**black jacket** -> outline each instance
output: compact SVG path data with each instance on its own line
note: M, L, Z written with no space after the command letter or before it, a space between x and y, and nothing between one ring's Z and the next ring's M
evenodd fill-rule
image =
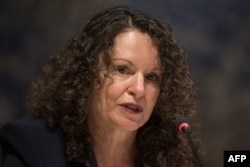
M59 130L49 130L45 125L44 121L37 119L24 119L9 123L2 128L0 132L0 139L2 147L3 156L2 158L4 163L3 167L68 167L71 165L66 162L64 155L62 142L61 135ZM97 167L96 161L94 159L93 167Z

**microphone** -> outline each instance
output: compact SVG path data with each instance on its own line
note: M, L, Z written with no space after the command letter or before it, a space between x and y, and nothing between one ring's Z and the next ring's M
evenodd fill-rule
M176 127L177 127L179 132L182 133L184 133L187 137L190 145L192 149L193 154L196 161L195 166L198 167L202 167L202 165L196 149L195 148L195 147L190 135L191 134L191 130L190 121L184 116L179 116L176 120Z
M191 133L191 129L190 131L191 128L189 120L185 117L183 116L179 116L176 120L176 127L177 127L179 132L182 133Z

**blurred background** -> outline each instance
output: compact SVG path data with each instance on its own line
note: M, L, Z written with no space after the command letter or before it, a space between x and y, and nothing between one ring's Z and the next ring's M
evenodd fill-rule
M69 1L53 0L0 0L0 126L11 120L17 119L23 116L25 112L25 97L30 84L36 77L40 69L46 62L49 57L55 55L69 38L81 29L91 16L101 9L119 4L125 4L145 12L163 21L168 23L172 26L176 39L188 54L188 58L194 73L199 96L202 115L204 146L207 151L207 157L204 161L204 165L208 167L213 166L223 166L223 150L250 150L250 132L247 128L250 120L250 12L250 0L204 0L200 1L190 0L154 0L119 0L73 0Z

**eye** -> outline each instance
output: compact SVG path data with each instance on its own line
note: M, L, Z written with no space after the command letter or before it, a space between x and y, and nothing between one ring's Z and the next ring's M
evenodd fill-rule
M159 83L161 78L160 75L159 75L155 73L151 73L147 75L146 78L148 81Z
M125 66L117 66L116 69L117 72L121 74L128 74L129 73L129 69Z
M125 79L131 75L132 75L133 71L126 65L122 64L113 66L114 67L110 74L111 77L115 79Z

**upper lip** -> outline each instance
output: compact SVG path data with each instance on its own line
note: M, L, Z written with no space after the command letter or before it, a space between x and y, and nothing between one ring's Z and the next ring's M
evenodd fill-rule
M137 110L139 112L143 111L143 107L138 104L127 102L129 103L123 103L119 105L121 106L128 107L132 107L136 109L134 110Z

